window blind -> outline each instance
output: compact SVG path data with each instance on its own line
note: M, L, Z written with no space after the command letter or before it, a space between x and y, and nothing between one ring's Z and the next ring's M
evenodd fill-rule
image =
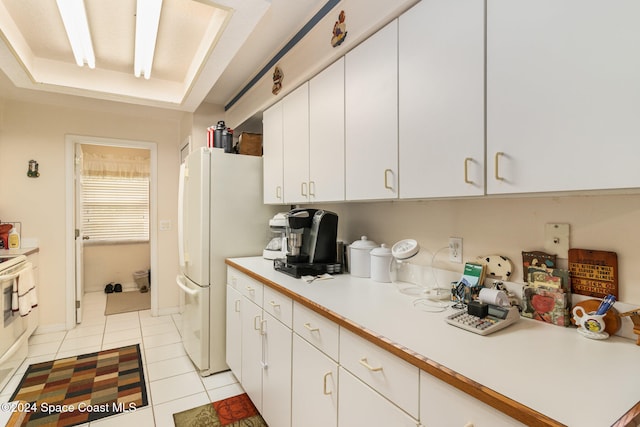
M90 242L149 241L149 182L147 178L93 177L83 176L81 180L82 190L82 216L83 232L85 236L89 236Z

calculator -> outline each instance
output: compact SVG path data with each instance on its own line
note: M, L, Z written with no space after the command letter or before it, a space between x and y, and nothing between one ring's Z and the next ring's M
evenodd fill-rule
M445 321L450 324L474 333L482 335L487 335L504 328L511 324L515 323L519 319L520 315L518 308L513 306L509 307L503 307L489 304L488 315L482 318L468 313L467 310L460 310L446 317Z

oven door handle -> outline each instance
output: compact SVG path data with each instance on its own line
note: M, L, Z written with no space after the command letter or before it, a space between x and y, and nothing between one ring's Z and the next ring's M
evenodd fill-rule
M181 289L187 294L192 296L196 296L197 295L199 291L198 290L194 290L189 288L184 281L184 276L180 275L176 276L176 282L180 289Z
M14 280L28 268L31 267L31 263L26 263L26 264L22 266L19 270L9 274L1 275L0 276L0 281Z
M5 275L0 275L0 281L5 281L12 280L16 279L25 269L25 267L17 272Z

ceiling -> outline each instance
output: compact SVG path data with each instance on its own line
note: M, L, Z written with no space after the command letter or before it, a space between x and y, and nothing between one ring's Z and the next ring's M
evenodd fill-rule
M324 0L164 0L150 80L133 75L136 0L84 0L96 58L96 68L77 67L55 0L0 0L0 68L16 88L123 102L192 112L203 102L225 105L324 4Z

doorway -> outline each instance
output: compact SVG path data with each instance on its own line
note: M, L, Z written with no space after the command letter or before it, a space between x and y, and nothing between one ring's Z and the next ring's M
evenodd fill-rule
M67 290L66 329L72 329L76 324L81 322L83 305L82 298L85 291L82 279L86 277L82 268L86 259L83 253L84 245L82 226L79 222L79 204L77 200L79 193L79 180L75 178L81 173L78 171L79 165L78 147L83 147L92 154L99 153L121 153L125 150L133 151L140 150L148 155L148 181L149 189L148 212L148 247L148 268L150 273L151 315L157 315L157 277L154 273L157 269L156 207L157 203L157 148L155 144L146 142L110 139L81 136L70 135L66 136L66 156L67 212L66 216L67 230ZM89 246L94 253L99 250L101 254L110 250L109 245ZM97 279L94 273L92 291L97 290L95 282ZM129 271L129 284L133 284L132 271ZM128 247L140 245L127 243ZM103 283L99 288L105 288Z

